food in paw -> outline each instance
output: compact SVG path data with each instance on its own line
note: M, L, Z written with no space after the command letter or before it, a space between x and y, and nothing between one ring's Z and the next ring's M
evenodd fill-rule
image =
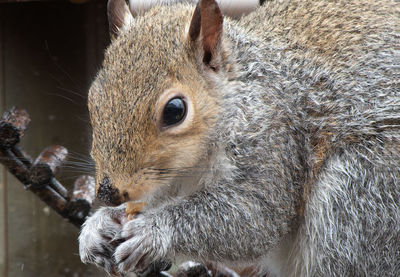
M146 204L145 202L129 202L126 204L126 208L125 211L128 216L128 220L132 220L135 215L141 212L143 208Z

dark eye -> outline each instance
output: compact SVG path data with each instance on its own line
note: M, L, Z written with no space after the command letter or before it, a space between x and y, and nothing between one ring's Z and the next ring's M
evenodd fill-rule
M163 126L168 126L176 124L182 121L184 118L186 114L186 105L185 101L181 98L174 98L170 100L169 101L164 108L162 120Z

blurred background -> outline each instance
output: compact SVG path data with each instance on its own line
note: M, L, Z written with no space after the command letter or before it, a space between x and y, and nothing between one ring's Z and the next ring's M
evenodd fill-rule
M79 0L72 2L55 0L51 1L28 1L0 0L0 101L1 113L15 105L27 110L32 120L20 144L21 148L34 159L46 147L52 145L64 145L71 153L70 160L78 161L87 159L90 143L90 133L86 103L87 92L91 82L100 66L105 48L109 42L106 14L106 1L85 1ZM43 276L104 276L105 274L94 267L83 265L79 260L77 239L79 230L51 210L32 193L25 190L21 184L1 166L0 177L0 276L8 277ZM70 190L74 181L81 173L78 165L74 168L69 164L55 177Z

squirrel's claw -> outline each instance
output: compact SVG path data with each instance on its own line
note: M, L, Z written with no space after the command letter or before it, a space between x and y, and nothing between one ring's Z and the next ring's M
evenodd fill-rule
M121 233L119 234L119 238L125 240L125 242L121 243L116 249L114 256L119 272L124 273L135 271L136 272L144 271L149 265L157 260L163 259L167 254L167 249L169 248L170 240L165 239L165 235L161 237L161 233L158 228L154 228L155 224L152 220L143 215L133 220L126 223L123 228Z
M115 263L113 259L113 255L116 246L111 239L114 237L121 231L122 227L121 223L115 219L117 213L122 213L122 207L112 208L100 208L94 215L87 219L82 228L79 238L79 253L83 263L91 263L103 268L112 276L117 276L118 273L115 268Z
M141 271L141 267L138 263L142 260L142 256L144 252L144 247L140 246L140 242L136 241L134 242L128 242L123 244L119 247L118 247L116 252L114 256L115 256L116 264L117 262L119 272L126 273L132 271ZM130 250L135 247L135 250Z

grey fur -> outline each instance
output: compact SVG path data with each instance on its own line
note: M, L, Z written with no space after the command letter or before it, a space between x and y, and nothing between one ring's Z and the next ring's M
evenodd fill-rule
M282 276L396 276L400 270L400 48L400 15L398 2L388 1L276 1L268 2L256 12L238 21L225 20L222 46L227 55L221 55L221 70L216 73L205 70L197 63L198 77L205 81L208 90L214 92L219 110L216 121L203 141L206 151L199 163L206 169L192 179L174 180L147 196L148 208L139 218L121 226L119 236L128 239L115 249L116 262L121 272L138 269L157 259L183 256L200 261L214 260L224 263L254 264L273 275ZM96 255L93 250L99 243L94 221L107 222L101 217L108 217L109 211L104 209L96 213L83 228L80 240L80 253L83 260L96 263ZM187 13L193 7L160 8L160 15ZM123 50L126 42L135 39L127 35L116 42ZM100 85L111 81L103 78L104 71L94 85L98 91ZM126 59L113 54L113 45L107 54L114 59ZM146 262L135 268L135 262L143 258ZM174 46L181 39L171 38ZM181 52L174 47L174 55ZM124 61L116 64L123 67ZM185 193L178 192L184 187Z

